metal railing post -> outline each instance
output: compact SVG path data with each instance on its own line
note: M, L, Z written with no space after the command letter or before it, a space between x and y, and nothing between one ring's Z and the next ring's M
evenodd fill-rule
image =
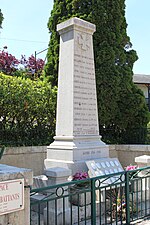
M128 170L125 174L125 192L126 206L126 225L130 225L130 207L129 203L130 205L129 192L129 173Z
M91 225L96 225L96 200L95 185L95 179L91 179Z

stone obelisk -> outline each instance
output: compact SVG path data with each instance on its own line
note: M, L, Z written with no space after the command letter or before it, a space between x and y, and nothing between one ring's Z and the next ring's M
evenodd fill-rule
M88 160L109 157L109 153L108 146L102 142L99 133L97 103L94 62L93 43L93 34L95 31L95 25L75 17L57 25L57 30L60 35L59 71L58 84L57 109L56 126L56 136L54 137L54 141L47 149L47 158L45 161L45 168L58 167L58 166L72 169L73 172L87 169L85 162Z

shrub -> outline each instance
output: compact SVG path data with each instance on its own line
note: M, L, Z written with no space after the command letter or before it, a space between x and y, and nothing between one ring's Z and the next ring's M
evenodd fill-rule
M52 89L49 83L41 81L32 81L29 79L24 79L10 76L0 73L0 133L0 144L19 145L46 145L51 143L54 133L55 123L56 93L56 89Z

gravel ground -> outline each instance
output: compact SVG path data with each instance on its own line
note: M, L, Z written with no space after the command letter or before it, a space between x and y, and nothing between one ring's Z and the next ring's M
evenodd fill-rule
M150 217L148 218L137 220L133 222L131 222L131 225L150 225ZM38 221L38 214L35 212L31 212L31 216L32 214L31 219L32 217L31 221L31 225L37 225L39 224ZM44 225L44 219L42 214L40 218L40 225ZM91 225L91 220L88 221L87 219L86 225ZM80 225L85 225L85 221L81 221L83 222L80 222ZM99 219L98 219L96 224L99 225ZM102 222L102 225L105 225L105 222ZM111 225L116 225L116 222L115 222ZM118 225L122 224L118 222ZM76 225L78 225L78 223L73 224ZM125 224L124 222L123 224Z
M150 225L150 218L146 218L146 219L139 220L134 222L135 223L131 223L131 224L138 225Z
M135 221L130 224L134 225L150 225L150 218L145 218L147 219L143 219ZM80 222L80 225L84 225L85 224L84 220L83 222ZM91 225L91 221L88 222L88 220L86 224L89 225ZM116 225L116 222L115 222L111 225ZM98 225L99 225L99 221L95 224ZM105 225L104 221L103 223L102 221L102 225ZM73 225L78 225L78 223L77 223ZM118 223L118 225L122 224L120 223ZM125 224L124 222L123 224Z

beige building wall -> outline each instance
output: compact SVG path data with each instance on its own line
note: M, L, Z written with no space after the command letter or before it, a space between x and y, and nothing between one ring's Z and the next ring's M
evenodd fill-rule
M142 84L135 84L143 91L145 98L148 98L148 87L146 85Z

